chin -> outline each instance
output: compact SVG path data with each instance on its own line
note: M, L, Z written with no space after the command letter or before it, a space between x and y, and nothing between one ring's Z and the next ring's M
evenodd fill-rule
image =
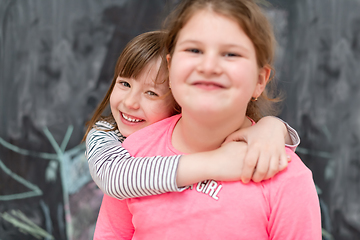
M216 104L206 103L194 108L193 107L193 111L198 112L202 114L207 114L211 115L216 114L222 114L228 110L223 106L219 106Z
M131 132L127 131L123 131L119 130L121 134L125 137L127 137L131 135L131 134L135 132L136 131L129 131Z
M191 115L196 116L203 118L208 118L206 119L214 118L214 116L217 116L222 115L221 111L215 109L203 108L198 108L194 109L190 110L192 111L188 111L186 112L191 112Z

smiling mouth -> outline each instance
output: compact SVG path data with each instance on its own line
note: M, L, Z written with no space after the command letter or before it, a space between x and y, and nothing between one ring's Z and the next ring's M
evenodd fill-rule
M213 89L220 89L225 87L220 84L214 82L200 81L199 82L195 82L193 85L198 87L210 90Z
M136 118L132 116L127 115L123 113L121 113L122 117L126 120L130 122L136 123L145 121L144 119Z

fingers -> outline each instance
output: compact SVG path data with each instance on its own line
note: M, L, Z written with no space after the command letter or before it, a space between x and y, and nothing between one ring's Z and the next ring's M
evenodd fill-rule
M282 171L287 168L289 160L290 162L292 158L288 155L285 154L285 153L280 156L276 155L277 154L267 155L260 155L259 159L257 161L257 165L253 174L252 179L255 182L260 182L260 181L269 179L275 176L278 172Z
M281 171L287 168L288 164L288 162L292 161L291 160L291 157L290 156L285 154L286 155L282 155L280 158L279 165L279 171Z
M278 171L278 166L279 162L276 156L270 154L262 153L259 157L258 161L256 168L252 177L253 182L259 182L263 180L267 179L275 175Z
M253 149L254 150L248 151L247 151L246 155L245 155L243 167L241 174L241 181L244 183L248 183L253 177L255 170L256 167L258 163L259 155L260 151L257 151Z
M280 171L279 166L280 168L280 157L278 156L272 156L270 162L268 171L265 177L264 176L264 180L265 180L269 179L273 177Z
M251 180L255 182L260 182L271 178L275 176L279 172L287 168L289 160L291 162L291 157L286 154L285 148L281 148L284 150L279 151L279 148L269 147L260 144L254 143L248 146L243 162L240 179L243 183L247 184Z

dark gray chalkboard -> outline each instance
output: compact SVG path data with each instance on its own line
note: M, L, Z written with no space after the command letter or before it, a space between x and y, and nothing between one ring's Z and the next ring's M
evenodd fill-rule
M105 93L112 78L116 60L126 43L140 33L158 28L170 4L163 1L100 1L94 0L66 1L0 1L0 165L0 240L25 239L91 239L102 196L101 191L92 183L84 153L84 145L80 144L84 131L84 125Z
M282 1L288 12L288 26L287 31L284 35L286 39L284 59L282 66L277 70L281 72L280 82L287 92L287 97L282 117L288 121L299 131L302 142L297 152L302 159L313 172L315 182L321 190L320 198L322 206L323 226L336 239L347 240L360 239L360 110L360 0L339 0L331 1L323 0L307 1L299 0L297 1Z
M84 125L107 89L112 77L116 59L127 42L140 33L158 28L162 20L176 1L156 0L105 0L20 1L2 0L0 4L0 240L31 239L91 239L102 196L101 191L94 185L88 172L83 146L80 141L84 133ZM268 16L273 21L278 41L276 69L279 87L285 90L287 95L281 117L297 129L302 140L297 152L313 173L315 182L319 189L323 220L324 239L360 239L360 119L360 0L271 0L273 6L267 9Z

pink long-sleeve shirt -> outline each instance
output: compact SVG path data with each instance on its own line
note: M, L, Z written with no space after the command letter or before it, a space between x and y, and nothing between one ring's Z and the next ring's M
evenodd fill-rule
M193 185L183 192L175 192L152 196L123 200L119 200L105 195L102 204L99 214L94 239L308 239L314 240L321 239L321 223L319 203L311 172L296 154L287 148L286 153L291 155L292 160L286 169L271 179L258 183L225 182L210 180ZM174 148L171 143L171 137L174 127L181 116L177 115L154 124L129 136L125 141L123 146L134 156L176 155L181 153Z

